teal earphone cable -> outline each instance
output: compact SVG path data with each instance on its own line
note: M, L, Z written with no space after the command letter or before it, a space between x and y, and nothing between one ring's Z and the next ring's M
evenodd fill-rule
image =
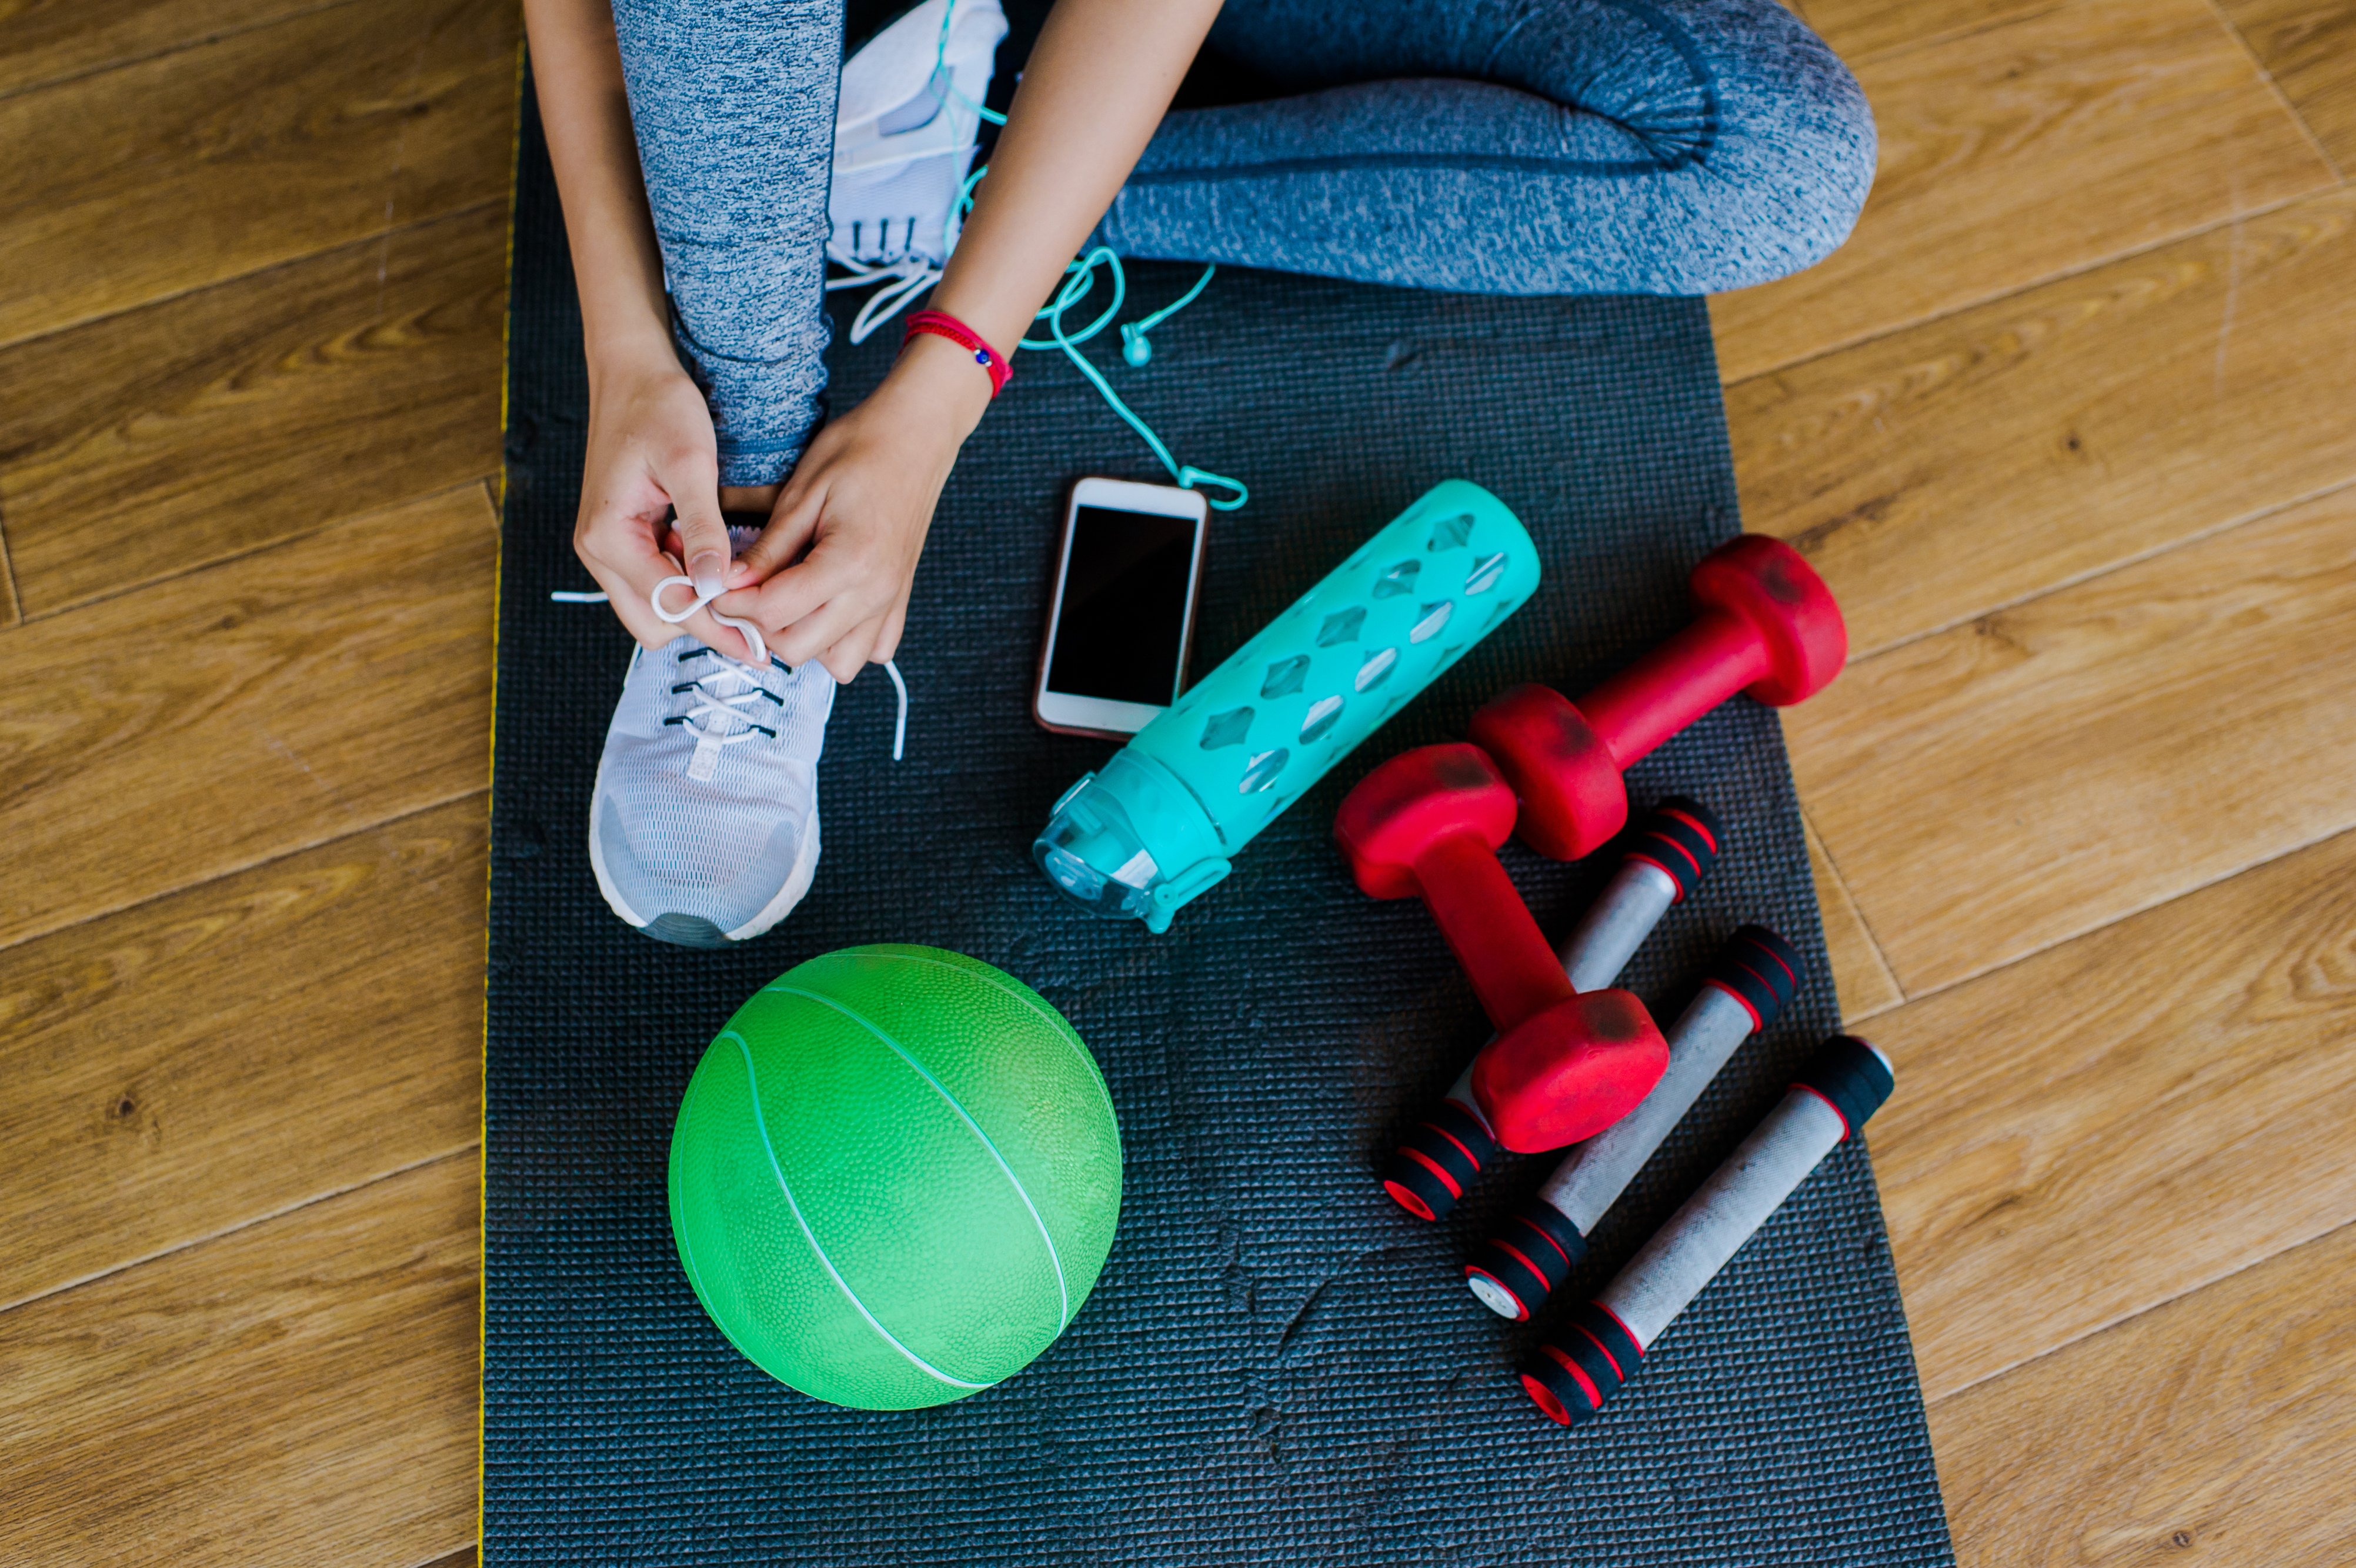
M1146 335L1194 300L1207 285L1215 273L1215 266L1207 265L1203 274L1188 291L1170 305L1134 322L1123 324L1120 328L1124 360L1133 367L1142 366L1151 360L1151 347Z
M1178 462L1166 444L1115 392L1104 375L1079 352L1077 346L1100 334L1120 309L1126 292L1125 274L1118 254L1101 244L1067 264L1066 282L1033 317L1047 322L1051 335L1046 340L1021 339L1018 349L1059 349L1116 413L1145 442L1180 487L1192 489L1205 486L1231 490L1230 498L1205 497L1207 505L1221 511L1237 510L1248 502L1248 489L1239 480ZM1143 367L1152 356L1148 334L1198 297L1215 274L1215 265L1207 265L1194 285L1173 303L1119 328L1123 360L1132 367ZM992 124L1003 126L1006 116L972 102L956 88L946 69L946 56L957 0L949 0L944 8L933 81L940 90ZM1108 266L1112 282L1112 299L1098 317L1076 334L1066 331L1064 316L1093 290L1097 267ZM971 209L973 189L988 171L987 165L975 168L963 182L945 224L944 251L953 251L964 214Z
M1204 486L1226 489L1233 496L1223 499L1205 494L1205 502L1215 510L1235 510L1248 503L1249 489L1239 480L1177 462L1167 445L1113 390L1104 375L1078 351L1077 346L1100 333L1118 311L1125 295L1125 276L1118 255L1101 244L1068 264L1066 282L1035 318L1046 320L1052 336L1047 341L1036 341L1026 336L1016 347L1024 349L1059 349L1121 419L1142 438L1182 489L1195 489ZM1076 335L1066 332L1063 317L1092 290L1097 267L1108 266L1114 284L1111 302L1095 320ZM1143 331L1163 320L1201 293L1216 270L1208 266L1192 289L1175 304L1121 330L1131 344L1145 348ZM1125 356L1131 364L1142 363L1144 356Z
M1027 336L1017 344L1018 349L1060 349L1112 409L1146 443L1180 487L1191 489L1206 485L1233 491L1226 499L1205 495L1206 503L1215 510L1236 510L1248 502L1248 488L1239 480L1178 462L1165 443L1114 391L1103 374L1078 351L1077 346L1100 334L1120 309L1126 295L1126 278L1118 254L1101 244L1067 264L1065 283L1033 318L1048 322L1051 337L1040 341ZM1124 360L1134 367L1148 363L1152 350L1146 335L1199 296L1215 274L1215 265L1208 265L1194 285L1172 304L1120 328ZM1097 318L1076 333L1066 332L1063 317L1093 290L1096 268L1108 267L1112 282L1112 299ZM972 205L973 189L989 170L986 165L973 170L962 186L948 220L952 231Z
M956 88L946 70L946 53L956 9L956 0L947 0L937 45L934 80L940 84L946 94L974 112L984 121L1001 127L1007 123L1004 114L975 102Z

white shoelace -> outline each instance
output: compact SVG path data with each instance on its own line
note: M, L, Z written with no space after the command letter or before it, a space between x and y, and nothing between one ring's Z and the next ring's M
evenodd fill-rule
M754 724L735 704L750 703L766 692L757 680L758 670L769 663L791 670L769 653L757 624L714 610L713 618L743 635L760 662L748 665L716 649L712 650L723 663L712 674L684 683L696 691L696 699L685 718L687 727L699 737L699 744L724 745L748 738L755 729L775 737L776 732ZM699 594L691 576L680 574L661 579L651 591L650 608L667 624L680 625L712 603L718 594ZM907 685L893 660L882 663L895 690L897 706L892 756L895 764L903 758L909 703ZM720 736L692 722L698 718L712 718L730 714L749 727ZM610 602L605 592L553 591L550 596L554 602L587 604ZM664 607L664 593L674 585L687 585L694 599L684 608L675 612ZM705 691L703 682L723 674L744 683L745 691L720 695Z
M941 279L943 268L919 256L911 255L891 263L876 263L860 261L830 239L827 247L828 260L846 269L849 275L827 279L823 286L827 293L881 282L884 285L867 298L854 317L848 334L851 344L862 344L871 334Z
M756 731L776 739L777 731L755 722L744 708L764 697L774 703L782 703L756 679L756 671L714 652L717 668L672 687L672 694L694 693L687 714L667 722L679 724L698 739L697 760L689 768L690 778L710 779L718 750L725 746L750 739ZM741 727L728 732L717 728L717 720L733 717Z

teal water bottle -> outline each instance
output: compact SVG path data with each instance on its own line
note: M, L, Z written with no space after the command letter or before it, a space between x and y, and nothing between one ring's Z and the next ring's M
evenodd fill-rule
M1103 918L1142 919L1156 933L1166 929L1175 911L1227 875L1233 855L1340 760L1533 594L1540 576L1537 552L1526 532L1505 503L1475 484L1451 478L1432 489L1131 739L1099 772L1084 776L1055 802L1048 826L1033 844L1033 858L1066 896Z

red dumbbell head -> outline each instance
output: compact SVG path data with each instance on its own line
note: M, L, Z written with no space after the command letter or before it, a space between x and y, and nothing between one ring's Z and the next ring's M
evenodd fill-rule
M1847 649L1845 623L1832 593L1797 551L1781 541L1763 535L1744 534L1714 550L1695 566L1689 579L1690 595L1698 612L1730 614L1753 628L1765 646L1771 673L1744 689L1755 699L1770 705L1790 705L1809 697L1831 681L1845 664Z
M1333 832L1351 865L1356 884L1370 897L1387 899L1418 896L1420 891L1412 865L1419 856L1440 839L1463 832L1475 835L1494 851L1512 834L1516 812L1515 793L1485 754L1473 745L1452 743L1415 748L1384 762L1353 788L1337 812Z
M1614 836L1625 824L1629 806L1620 768L1611 751L1574 705L1552 689L1535 683L1509 688L1476 711L1468 726L1468 737L1491 757L1525 807L1517 830L1526 843L1539 854L1557 860L1580 859Z
M1660 1079L1669 1060L1666 1043L1640 1000L1624 990L1581 993L1540 1012L1491 1041L1475 1059L1471 1082L1476 1101L1500 1145L1515 1152L1533 1153L1558 1148L1594 1135L1625 1116Z

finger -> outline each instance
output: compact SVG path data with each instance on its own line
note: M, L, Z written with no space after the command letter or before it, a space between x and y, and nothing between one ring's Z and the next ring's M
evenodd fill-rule
M656 478L669 497L676 517L675 526L683 552L680 558L699 596L719 594L730 572L731 550L720 506L716 454L700 447L680 447L664 454L656 466Z
M814 534L829 491L822 474L805 483L790 482L780 494L765 529L736 562L727 579L732 588L760 585L800 556Z
M631 575L583 552L584 563L606 594L609 607L633 637L644 648L654 651L683 633L683 628L669 625L655 616Z
M732 563L723 513L719 509L716 456L699 444L674 447L650 467L670 498L673 517L662 532L665 553L654 556L655 566L637 563L629 573L650 603L664 578L687 575L695 598L719 591ZM723 627L707 606L679 621L656 614L654 619L671 629L670 636L688 635L727 656L750 663L766 664L766 650L735 628ZM691 596L675 585L663 603L675 613Z
M574 534L575 553L606 594L610 608L634 638L645 648L659 649L680 633L653 614L640 584L648 579L641 557L659 563L653 542L667 502L648 487L644 496L606 498L596 507L584 502Z
M582 558L607 593L610 607L642 646L653 650L681 636L690 636L742 662L765 663L745 636L719 623L707 607L676 622L664 618L654 607L659 591L665 606L675 611L692 600L686 590L674 582L666 592L660 585L680 575L680 564L673 556L648 546L620 559L589 542L582 546Z
M772 645L788 664L797 666L822 656L870 618L873 613L848 598L827 603L771 637Z
M905 628L907 608L907 601L905 594L884 616L875 645L869 652L871 662L884 663L894 660Z
M824 542L798 563L774 575L755 587L734 590L715 603L723 612L755 621L766 629L783 635L824 606L841 600L840 610L862 612L852 617L854 623L878 607L844 600L862 586L862 573L851 559L851 551L830 549ZM824 644L799 644L810 654L834 640L830 637ZM836 629L838 635L852 622L845 622Z
M872 651L882 628L882 621L879 618L860 624L820 655L820 661L839 684L849 684L871 661Z

